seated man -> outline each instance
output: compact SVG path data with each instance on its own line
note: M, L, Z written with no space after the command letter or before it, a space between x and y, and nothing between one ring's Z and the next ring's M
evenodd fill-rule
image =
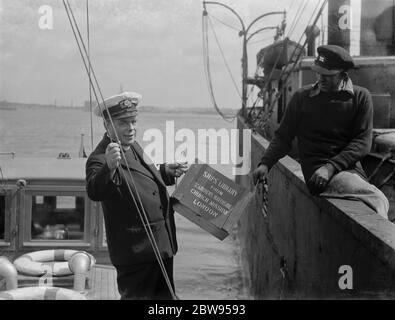
M301 166L308 189L312 194L331 197L337 197L361 200L383 217L387 218L389 206L388 200L380 190L366 181L366 175L359 161L370 151L372 140L373 114L373 106L371 96L368 90L353 84L346 71L354 66L353 60L347 51L339 46L331 45L318 46L318 56L312 68L317 74L319 80L312 86L304 87L297 91L289 102L283 119L257 169L253 172L254 182L265 177L272 166L290 151L293 139L297 136Z

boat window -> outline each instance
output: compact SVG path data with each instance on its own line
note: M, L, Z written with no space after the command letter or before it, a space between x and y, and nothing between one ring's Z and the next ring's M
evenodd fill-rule
M37 195L32 195L32 213L31 238L35 240L81 240L84 236L85 199L81 196L59 196Z
M4 240L5 238L5 197L4 195L0 195L0 240Z

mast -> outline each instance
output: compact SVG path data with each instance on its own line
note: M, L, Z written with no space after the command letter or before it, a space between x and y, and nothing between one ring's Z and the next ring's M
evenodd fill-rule
M87 156L84 145L84 135L82 132L81 136L80 145L79 154L79 158L87 158Z

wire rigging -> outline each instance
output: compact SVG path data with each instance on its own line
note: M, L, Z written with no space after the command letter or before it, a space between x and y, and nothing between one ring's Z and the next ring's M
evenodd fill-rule
M86 48L80 32L71 7L68 0L63 0L63 3L80 53L87 73L89 74L89 69L86 62L88 62L95 84L92 81L91 77L89 77L90 83L97 103L100 106L98 97L96 92L96 88L98 89L104 108L109 116L110 124L115 134L115 137L119 144L119 138L115 130L115 127L111 115L110 115L99 85ZM146 213L132 175L130 170L127 166L128 175L136 192L138 203L137 202L127 179L126 173L122 171L119 172L124 176L126 185L141 220L143 226L154 252L154 253L173 299L177 299L171 284L157 245ZM126 161L126 157L122 148L120 148L122 158ZM104 112L101 107L99 109L104 119ZM108 126L105 121L106 130L108 130ZM81 44L84 50L84 54L81 48ZM75 29L78 33L78 38L77 35ZM72 18L74 22L73 26Z
M90 116L91 136L91 150L93 150L93 123L92 104L92 95L91 76L91 72L90 63L89 66L89 70L88 74L89 80L89 98ZM86 9L87 17L86 15L87 27L87 37L88 55L89 60L90 58L90 36L89 17L89 0L86 0Z
M212 103L217 112L225 121L230 122L234 121L237 115L231 116L223 114L218 106L215 98L213 86L212 81L210 65L210 56L208 36L208 26L207 11L203 11L202 19L203 49L204 69L206 80Z
M231 24L226 23L218 18L217 18L212 14L209 15L213 18L213 19L226 26L234 30L239 31L238 28L235 27L230 25Z
M274 99L271 102L270 99L266 99L263 106L256 115L256 120L258 120L260 126L260 123L263 123L263 127L265 127L272 114L274 109L274 105L282 94L277 92ZM302 34L300 38L289 59L290 62L295 61L290 71L285 72L284 68L279 75L279 79L283 78L284 73L286 73L286 77L283 81L285 84L296 65L300 58L304 48L308 42L307 36L304 43L297 56L294 61L294 58L298 49L301 45L301 42L304 34ZM269 86L271 82L274 71L279 61L279 58L283 55L286 45L283 45L280 53L277 57L274 64L268 77L266 89L267 92L270 92ZM307 24L309 25L316 11L318 10L320 3L318 2ZM326 0L322 4L321 9L317 15L314 24L315 25L326 3ZM254 107L252 107L248 114L248 118L252 119L251 117L254 111ZM261 115L264 111L265 113L261 119ZM266 105L269 107L266 109Z
M210 23L211 29L213 33L218 47L220 51L221 55L223 59L227 70L231 78L235 88L240 98L241 98L241 94L231 71L228 63L225 56L222 48L219 42L219 40L216 33L211 20L209 16L208 19Z
M208 38L208 26L210 26L215 40L218 47L220 51L222 58L236 90L242 102L242 110L247 108L247 103L251 97L254 88L252 88L249 93L247 91L245 98L247 99L242 98L240 92L229 66L222 48L220 44L216 33L210 16L211 16L216 20L225 25L234 29L234 28L215 17L210 14L209 16L205 6L204 7L202 21L203 45L203 54L206 80L212 103L217 112L227 121L230 119L234 120L238 115L230 116L225 116L219 108L215 98L210 67L209 43ZM244 36L245 45L247 45L248 40L254 35L260 31L268 28L268 27L257 30L253 33L246 39L247 34L244 35L243 31L239 31L239 36ZM258 98L253 102L255 107L257 100L260 98L258 94ZM244 81L248 81L244 78L244 72L243 74L243 87L244 85ZM277 28L272 28L279 30L278 26ZM243 26L243 22L241 21L241 22ZM255 73L257 74L257 69Z
M287 37L291 37L290 36L293 32L296 27L296 26L304 11L308 2L307 0L303 0L305 1L301 2L294 17L293 22L292 22L287 34Z
M286 84L289 77L295 68L309 39L307 36L301 49L300 50L292 66L289 70L285 71L285 69L282 70L279 78L281 79L285 73L285 79L282 81ZM274 98L270 103L268 109L267 116L260 120L260 122L263 122L263 126L266 126L268 120L273 112L274 108L274 104L275 104L282 94L277 94ZM324 0L319 11L316 16L312 25L315 26L328 0ZM310 25L310 23L313 18L315 13L319 7L319 2L309 20L307 25ZM293 58L296 52L298 47L297 45L293 51L289 61L293 61ZM298 42L298 45L300 44L303 37L303 33ZM257 117L258 119L263 110L260 110ZM284 49L285 45L283 48Z

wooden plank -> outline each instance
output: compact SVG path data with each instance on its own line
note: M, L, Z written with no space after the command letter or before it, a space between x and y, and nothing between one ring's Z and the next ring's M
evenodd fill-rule
M117 274L115 269L114 268L111 272L112 278L112 297L114 300L118 300L120 299L120 295L118 291L117 282Z
M86 294L87 299L92 299L92 296L94 288L95 274L94 269L95 271L95 267L93 267L89 272L90 284L89 282L90 286L88 289L87 296Z
M40 276L33 276L21 274L18 274L18 287L25 287L38 286L40 285L40 281L42 281L42 285L47 285L45 284L52 286L72 289L74 285L74 275L58 276L49 276L45 277L46 279L47 280L41 279L44 277Z
M114 289L114 281L113 272L109 270L108 269L109 285L108 290L108 294L109 300L113 300L115 299L114 294L115 294Z
M95 266L91 269L90 273L91 283L91 288L88 293L87 296L88 299L93 300L99 300L98 291L97 291L99 284L100 286L100 280L98 283L98 273L100 273L100 269L96 266Z
M103 292L105 289L106 285L105 280L105 276L103 271L104 270L100 268L100 286L98 288L98 292L100 293L99 298L101 300L105 300L104 296L105 294L105 292Z
M106 300L109 300L109 274L108 270L104 270L104 268L102 271L104 276L105 282L105 286L103 288L104 298L102 299Z

